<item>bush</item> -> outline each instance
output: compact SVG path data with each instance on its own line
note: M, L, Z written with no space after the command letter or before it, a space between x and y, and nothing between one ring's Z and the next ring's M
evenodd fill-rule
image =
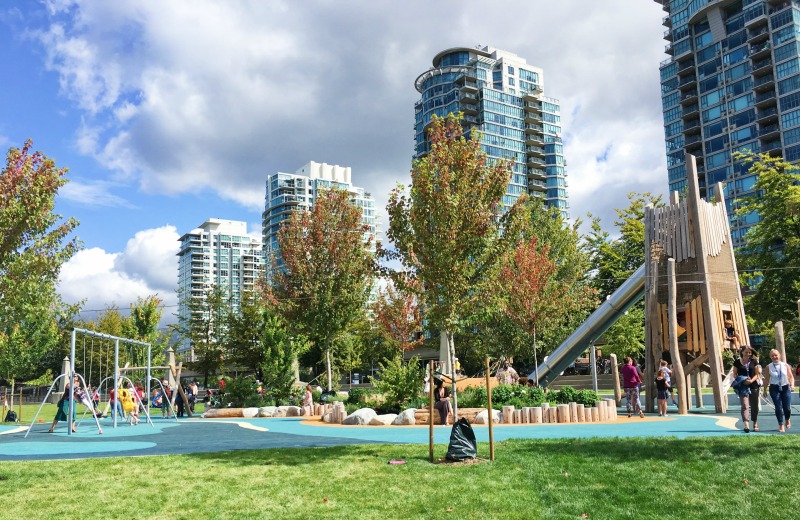
M586 407L593 407L600 399L599 395L595 391L591 390L579 390L576 395L575 402L579 404L582 404Z
M545 393L540 387L529 387L521 385L514 385L500 384L492 389L492 407L495 409L500 409L505 405L512 405L518 408L538 406L545 402ZM485 387L469 387L459 394L458 398L459 406L466 408L485 408L487 405L487 393Z
M403 362L402 357L398 355L385 364L381 363L380 376L373 380L376 388L385 397L385 404L380 408L385 411L398 412L405 408L406 403L420 394L424 373L418 362L418 358L413 358L406 363Z
M351 389L345 402L347 404L358 404L365 401L370 393L367 389L361 388L354 388L356 389Z
M225 391L220 400L226 407L229 403L231 407L260 406L256 404L249 405L245 403L264 403L262 396L258 393L252 377L237 377L235 378L226 378L226 382Z

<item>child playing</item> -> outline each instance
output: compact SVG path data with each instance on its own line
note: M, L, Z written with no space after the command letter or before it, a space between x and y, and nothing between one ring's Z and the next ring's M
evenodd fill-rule
M667 389L668 393L673 405L677 405L673 391L674 390L671 384L671 370L666 360L662 359L660 362L659 370L664 370L665 374L665 378L667 385Z
M659 370L656 379L656 383L658 404L659 416L667 416L667 392L670 385L667 379L667 373L663 365ZM665 363L662 359L662 364Z

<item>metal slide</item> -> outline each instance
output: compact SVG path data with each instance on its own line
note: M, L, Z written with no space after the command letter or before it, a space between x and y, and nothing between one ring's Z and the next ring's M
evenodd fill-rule
M529 375L529 379L537 379L541 386L546 387L562 372L585 350L596 340L635 303L644 296L645 276L645 266L642 265L613 293L556 349L551 353L546 361L538 366L537 370Z

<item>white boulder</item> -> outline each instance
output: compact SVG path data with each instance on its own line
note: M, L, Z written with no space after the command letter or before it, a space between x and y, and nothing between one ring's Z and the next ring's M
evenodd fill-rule
M387 414L383 415L377 415L370 420L369 424L372 425L383 425L381 426L391 425L398 415L396 414Z
M395 417L392 423L394 425L412 425L416 424L415 414L417 409L411 408L405 410Z
M287 406L286 409L286 417L296 417L301 416L302 410L300 407L296 406Z
M268 406L266 407L262 407L258 409L258 416L261 417L272 417L277 408L278 407L272 406Z
M250 407L252 408L243 408L242 411L242 416L245 418L253 418L258 416L259 414L259 408L255 407Z
M483 410L477 414L475 418L474 424L488 424L488 410ZM503 419L502 413L498 410L493 410L493 423L497 424L502 423Z
M353 413L347 416L341 424L348 425L365 425L369 424L371 420L377 416L377 414L373 409L369 408L363 408L353 412Z

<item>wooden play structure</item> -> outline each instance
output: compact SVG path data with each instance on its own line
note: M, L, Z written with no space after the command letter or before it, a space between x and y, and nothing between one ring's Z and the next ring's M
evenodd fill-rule
M655 368L663 357L671 359L673 366L673 381L678 390L680 413L686 413L689 403L689 388L694 386L699 407L703 406L700 391L703 371L709 373L709 385L713 390L716 413L725 413L727 405L722 358L723 350L733 348L725 336L724 322L730 320L745 345L748 337L742 298L729 227L728 215L724 201L722 183L713 186L714 202L708 202L700 198L695 157L687 154L687 168L688 186L685 198L681 201L677 192L673 193L668 206L660 208L647 207L645 217L645 302L646 316L645 381L648 389L654 388ZM653 400L648 399L646 405L647 412L653 412Z

